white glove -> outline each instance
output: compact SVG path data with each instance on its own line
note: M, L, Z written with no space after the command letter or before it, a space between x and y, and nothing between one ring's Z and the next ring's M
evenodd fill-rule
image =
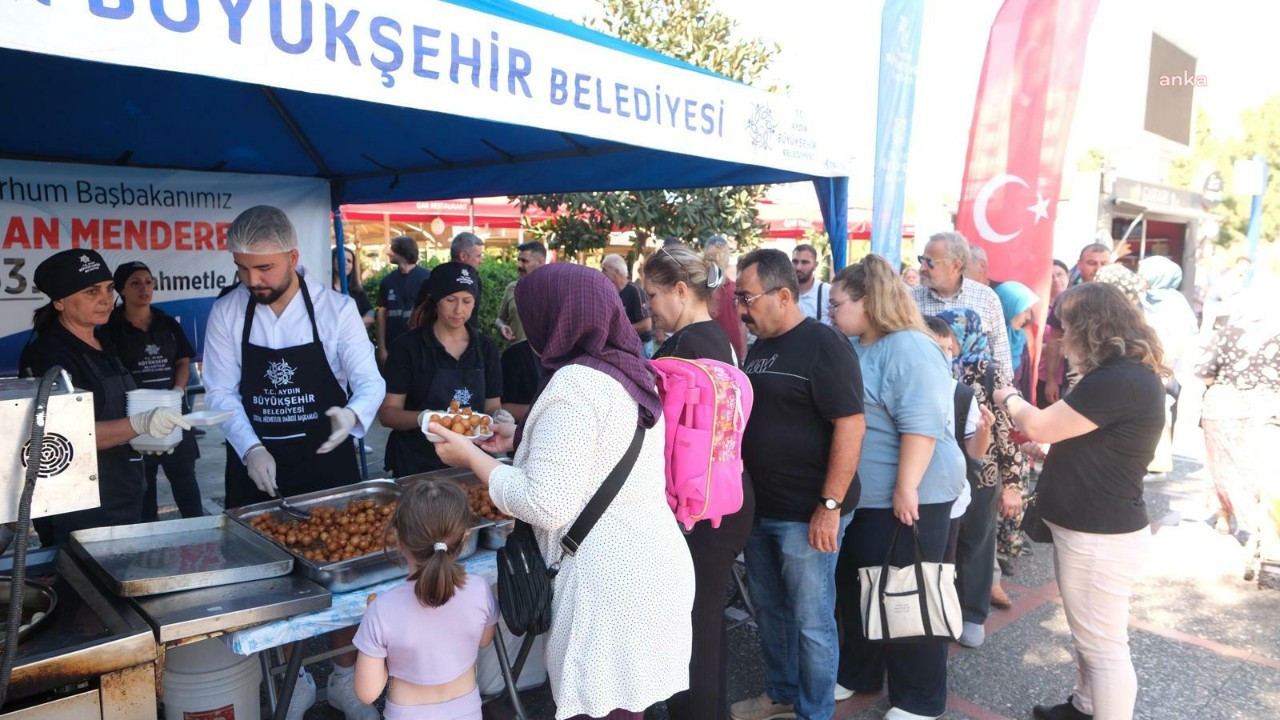
M326 441L316 450L317 454L322 454L330 452L348 439L357 422L357 417L354 411L348 408L335 406L328 409L325 414L330 418L333 431Z
M500 408L492 414L493 422L495 424L515 424L516 421L514 417L509 411Z
M136 415L130 416L129 419L132 429L140 435L148 435L162 439L166 437L177 428L189 430L191 426L182 416L180 412L171 408L159 407Z
M273 497L277 497L276 470L276 463L270 452L260 443L250 448L243 459L249 477L259 490Z

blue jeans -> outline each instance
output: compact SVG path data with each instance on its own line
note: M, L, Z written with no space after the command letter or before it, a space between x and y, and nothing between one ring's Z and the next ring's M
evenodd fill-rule
M809 523L756 518L745 552L749 590L752 595L767 673L767 694L775 702L794 705L798 720L829 720L834 714L834 697L839 644L835 613L835 571L839 553L823 553L814 549L808 542ZM843 535L854 515L841 517L839 536Z

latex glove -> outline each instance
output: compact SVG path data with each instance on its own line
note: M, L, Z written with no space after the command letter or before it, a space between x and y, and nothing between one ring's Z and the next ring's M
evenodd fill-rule
M276 470L276 462L268 450L262 444L254 445L246 454L244 460L248 475L259 490L273 497L277 497Z
M165 438L177 428L188 430L192 427L182 416L180 412L171 408L160 407L129 417L131 427L140 435L148 435L158 438Z
M328 439L316 450L317 454L322 454L330 452L348 439L357 422L357 417L354 411L348 408L335 406L328 409L325 414L331 419L332 432Z
M501 408L492 413L493 423L496 424L515 424L515 417L508 411Z

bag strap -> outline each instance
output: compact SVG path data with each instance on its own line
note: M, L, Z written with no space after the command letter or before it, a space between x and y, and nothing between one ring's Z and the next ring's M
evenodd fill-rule
M643 426L637 425L632 441L626 452L601 485L561 541L561 546L568 554L573 555L616 496L630 473L638 456L645 432Z
M957 444L967 460L968 456L965 446L965 435L967 419L975 394L974 390L962 382L956 382L953 398L955 425L955 436Z

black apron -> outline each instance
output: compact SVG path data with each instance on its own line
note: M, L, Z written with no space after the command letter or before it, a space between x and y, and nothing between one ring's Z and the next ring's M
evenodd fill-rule
M107 326L116 354L139 388L146 389L171 390L175 386L178 339L169 329L168 322L177 322L155 308L150 327L144 331L137 328L124 317L122 307L113 313ZM153 466L174 462L193 464L200 456L195 435L189 430L184 430L180 442L171 453L163 456L144 456L144 463ZM185 395L182 402L182 412L190 412L190 407Z
M97 450L99 507L40 519L36 522L42 541L51 544L66 542L71 532L82 529L133 524L142 522L142 505L145 486L142 457L127 442L111 448ZM137 388L132 377L114 356L81 353L89 376L76 379L102 400L102 410L95 414L95 422L126 418L126 393Z
M447 410L453 400L457 399L461 406L470 406L477 411L482 411L486 396L484 361L479 349L477 333L471 332L469 345L462 358L475 357L475 364L471 367L440 368L438 360L428 388L424 394L420 388L411 388L405 399L405 410ZM389 434L385 455L385 469L397 477L443 469L447 467L439 458L432 444L419 429L409 430L394 430ZM424 328L419 331L425 354L437 352L436 348L428 339L430 328ZM441 348L442 354L449 354Z
M347 485L360 480L354 443L349 440L325 455L315 453L332 432L330 419L324 413L330 407L346 405L348 394L336 379L319 338L314 309L305 281L299 276L300 289L312 328L313 342L288 348L274 349L252 344L249 340L256 306L251 297L248 302L243 329L240 390L244 409L257 436L276 461L278 492L285 497ZM228 445L225 505L228 509L271 499L253 484L242 461Z

